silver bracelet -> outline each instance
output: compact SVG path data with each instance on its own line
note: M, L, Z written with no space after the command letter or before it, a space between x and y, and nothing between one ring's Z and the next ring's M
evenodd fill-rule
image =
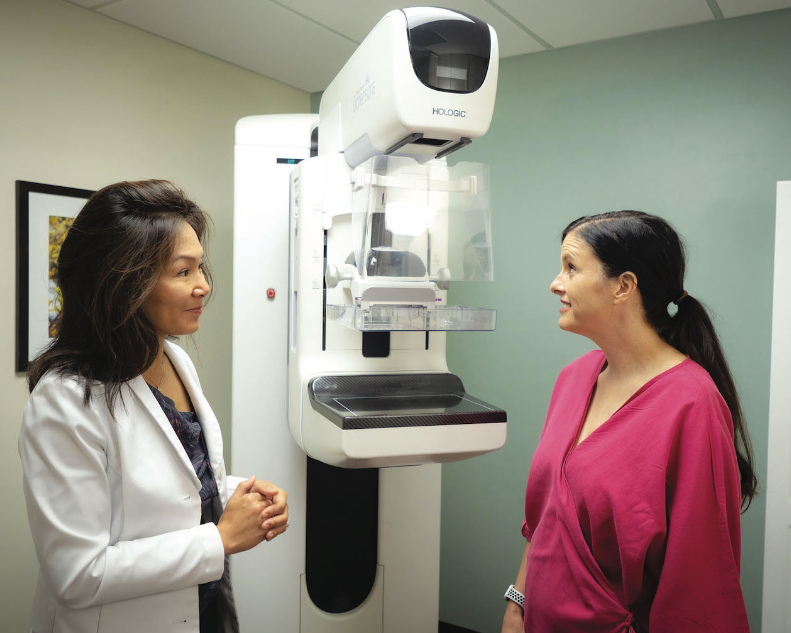
M504 595L504 599L514 602L524 610L525 599L523 594L516 589L515 589L514 585L510 585Z

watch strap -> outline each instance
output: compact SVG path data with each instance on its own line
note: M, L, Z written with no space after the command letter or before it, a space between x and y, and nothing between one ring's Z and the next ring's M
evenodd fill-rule
M513 602L520 606L523 610L524 608L525 600L524 595L515 588L514 585L510 585L504 594L504 598Z

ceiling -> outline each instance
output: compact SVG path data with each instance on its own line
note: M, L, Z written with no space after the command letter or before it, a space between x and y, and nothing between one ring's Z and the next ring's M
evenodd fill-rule
M369 31L389 10L422 4L382 0L64 0L310 93L324 90ZM441 6L460 10L492 24L498 35L501 58L645 32L729 18L791 7L791 0L442 0Z

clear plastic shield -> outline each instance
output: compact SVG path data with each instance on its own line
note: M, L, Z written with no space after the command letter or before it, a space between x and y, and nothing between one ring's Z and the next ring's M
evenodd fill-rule
M494 281L494 273L491 242L491 210L488 166L480 163L461 162L450 168L442 160L420 164L411 158L378 156L358 167L353 174L352 225L355 247L355 264L361 278L386 278L390 281L434 281L445 285L457 281Z

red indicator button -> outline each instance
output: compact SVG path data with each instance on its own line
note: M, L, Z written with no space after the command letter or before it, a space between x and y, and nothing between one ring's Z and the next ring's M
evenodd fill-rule
M269 288L266 292L266 294L267 298L272 299L275 297L275 291L273 288Z

